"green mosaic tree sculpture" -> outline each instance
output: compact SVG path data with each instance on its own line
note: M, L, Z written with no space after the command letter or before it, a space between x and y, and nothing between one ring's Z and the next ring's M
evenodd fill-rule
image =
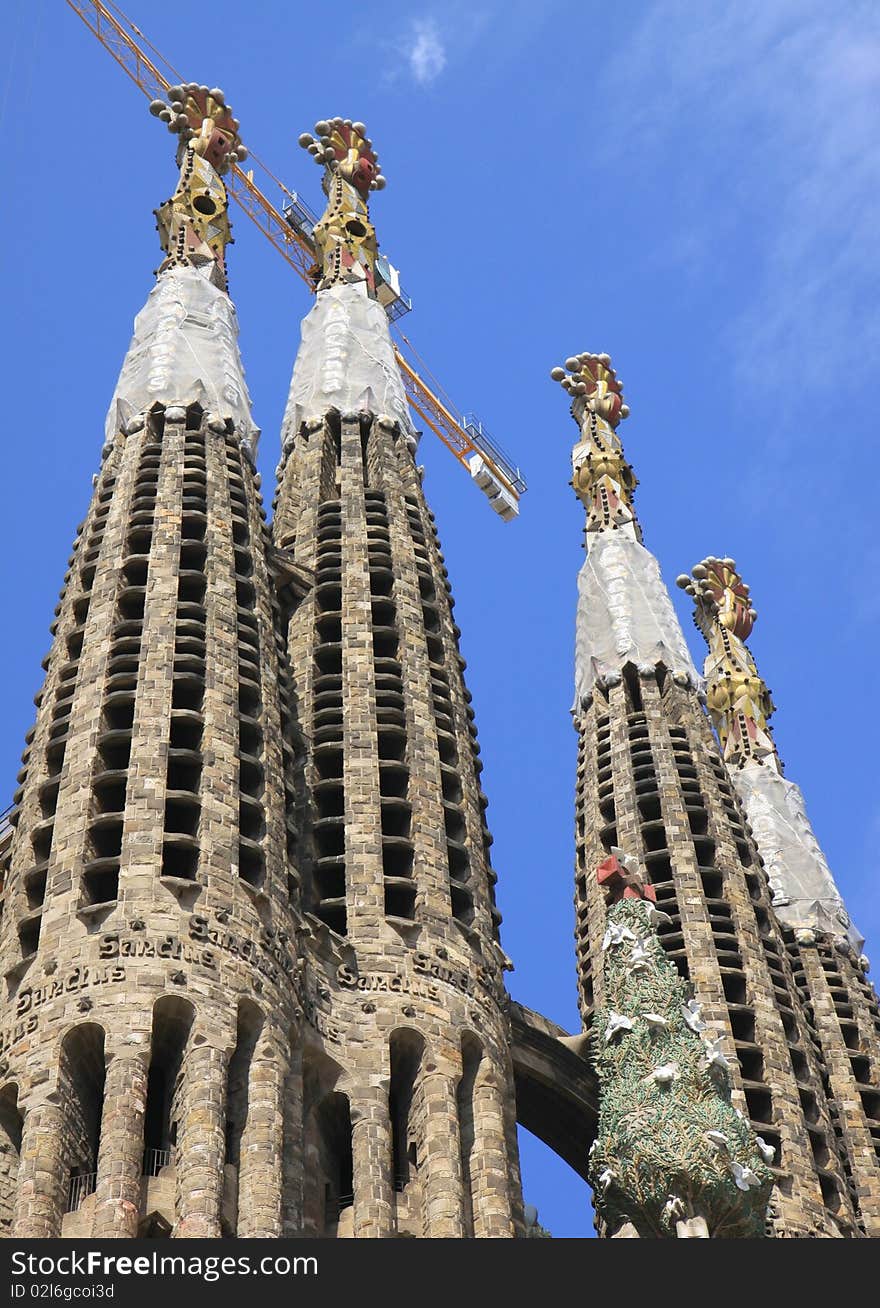
M771 1186L773 1152L730 1101L728 1063L701 1020L699 1006L665 954L656 927L669 918L657 911L652 888L644 883L633 860L617 850L596 870L609 904L604 942L605 1006L595 1015L594 1058L600 1086L599 1132L590 1154L590 1175L596 1210L610 1234L620 1236L746 1238L762 1236Z

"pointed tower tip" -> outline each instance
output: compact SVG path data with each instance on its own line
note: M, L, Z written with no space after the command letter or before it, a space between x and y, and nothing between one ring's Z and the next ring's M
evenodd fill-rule
M623 383L614 370L609 355L586 352L568 357L564 365L553 368L549 376L559 382L572 398L571 413L580 430L580 438L572 453L573 488L588 512L587 532L624 527L640 539L632 503L637 480L625 457L616 429L622 419L628 416L629 408L623 401Z
M380 171L378 159L363 123L337 117L332 119L318 121L314 128L315 135L305 132L298 139L299 144L310 153L317 163L326 167L330 175L338 175L355 188L363 199L367 199L371 190L382 190L387 183Z
M751 604L750 591L737 570L734 558L708 556L692 568L690 576L683 574L677 584L695 600L694 621L709 646L705 667L708 707L721 741L725 761L734 767L741 767L750 760L779 766L769 724L774 707L768 688L759 675L753 658L745 643L753 629L757 614Z
M379 170L378 159L363 123L337 117L315 123L316 137L306 132L299 137L299 142L325 170L321 183L329 203L313 232L316 260L314 275L318 292L339 286L355 284L366 290L369 299L377 299L382 271L376 234L370 218L368 204L370 192L385 187L385 179ZM386 260L385 273L390 272Z
M169 87L166 99L155 99L149 104L150 112L161 121L165 122L170 132L179 136L178 164L182 163L184 151L188 146L220 175L226 173L235 163L245 161L248 152L239 135L240 123L233 115L232 108L221 89L189 83Z
M630 409L623 401L623 383L617 376L608 354L596 354L585 352L566 359L564 366L554 367L550 373L551 378L561 384L573 400L573 414L580 425L584 411L593 412L615 429L620 421L629 416Z
M751 605L750 589L740 576L734 559L727 557L721 559L709 556L693 567L690 576L682 574L675 583L693 597L695 604L695 623L708 639L708 630L715 621L743 642L749 638L758 614Z
M169 87L166 100L158 99L151 102L149 110L179 138L176 158L181 173L175 194L156 211L160 241L166 256L159 273L175 267L190 267L199 270L224 292L227 288L225 257L226 247L231 241L231 229L228 216L228 195L221 176L248 154L239 137L240 124L234 116L222 90L190 83Z
M723 756L749 822L768 877L774 911L783 925L795 929L799 945L815 943L817 935L829 934L856 958L865 942L847 914L840 892L810 825L802 793L793 782L786 780L769 721L776 708L746 643L757 618L748 587L732 558L708 556L678 580L695 602L694 618L708 645L705 672L708 710L721 742Z

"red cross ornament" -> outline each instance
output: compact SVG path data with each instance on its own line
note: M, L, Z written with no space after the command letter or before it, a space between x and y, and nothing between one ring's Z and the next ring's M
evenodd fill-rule
M609 906L623 899L643 899L656 903L656 893L653 887L647 883L639 871L632 872L623 865L613 853L597 866L596 874L598 883L605 893L606 902Z

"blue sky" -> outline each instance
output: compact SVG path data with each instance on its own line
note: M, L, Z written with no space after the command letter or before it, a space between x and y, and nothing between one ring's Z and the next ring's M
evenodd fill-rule
M875 851L878 842L876 654L880 552L875 531L880 197L880 11L874 3L783 0L528 3L506 0L318 5L128 0L130 15L187 77L223 86L242 122L242 136L288 185L320 208L319 171L295 142L322 115L364 119L390 184L371 204L379 238L415 303L405 329L461 409L473 409L521 465L530 483L518 523L503 525L446 450L427 436L420 453L451 576L484 759L512 995L572 1029L576 1023L572 928L574 736L571 726L573 616L583 514L567 484L574 427L548 368L585 349L610 352L633 413L621 432L641 482L637 502L646 537L669 582L708 552L737 558L761 616L751 646L777 701L776 739L869 950L880 937ZM4 695L0 763L10 797L70 542L88 502L115 376L159 258L152 211L174 187L173 139L147 113L146 102L66 5L45 0L6 4L0 22L6 198L0 217L4 293L5 439L0 525L7 636L0 653ZM268 490L277 458L279 425L308 293L241 213L236 215L230 273ZM555 1236L584 1235L592 1228L585 1186L541 1147L524 1140L525 1192ZM686 595L673 591L694 655L703 658Z

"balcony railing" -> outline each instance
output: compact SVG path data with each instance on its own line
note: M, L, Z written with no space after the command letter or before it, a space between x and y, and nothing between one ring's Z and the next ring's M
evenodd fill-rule
M76 1212L88 1197L95 1192L97 1173L93 1172L86 1174L72 1175L69 1182L67 1212ZM143 1156L142 1175L146 1177L157 1177L163 1169L172 1163L172 1149L148 1149Z
M72 1212L77 1211L87 1197L94 1193L96 1185L96 1171L88 1174L70 1176L67 1211Z
M149 1149L145 1151L143 1166L143 1175L150 1177L157 1177L163 1169L171 1164L173 1152L169 1149Z

